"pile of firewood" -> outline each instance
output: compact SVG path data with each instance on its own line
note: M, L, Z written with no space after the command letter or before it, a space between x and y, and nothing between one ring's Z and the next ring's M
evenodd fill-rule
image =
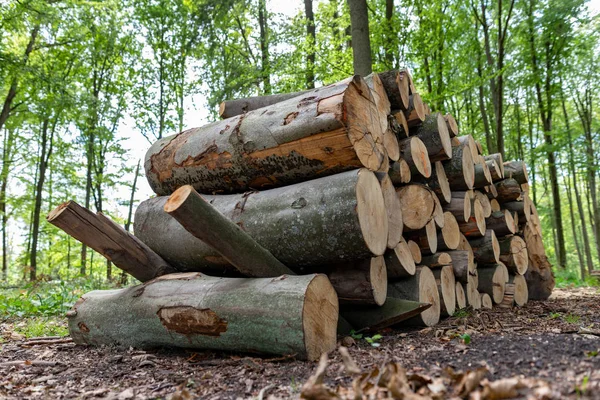
M547 298L554 284L543 246L538 212L528 195L527 171L523 161L503 162L500 154L483 155L481 144L468 135L460 135L454 117L430 111L417 92L406 69L350 79L309 91L223 102L220 112L225 119L159 140L148 151L145 162L147 179L158 196L142 202L135 213L135 237L101 214L95 214L71 202L60 205L47 219L144 283L127 289L91 292L82 297L68 314L70 333L76 343L111 344L139 347L172 346L285 354L313 360L336 346L337 333L379 329L401 323L431 326L463 307L481 308L522 306L531 298Z

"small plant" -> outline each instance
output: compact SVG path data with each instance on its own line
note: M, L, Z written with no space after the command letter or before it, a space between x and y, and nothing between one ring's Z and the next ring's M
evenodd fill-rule
M358 340L362 339L363 338L363 334L356 333L356 331L355 330L351 330L350 333L350 335L353 339Z
M578 324L580 321L580 316L572 314L566 314L568 315L564 316L564 321L570 324Z
M470 316L470 314L468 310L463 308L456 311L455 312L453 315L453 317L458 318L464 318Z
M471 336L469 334L465 333L459 336L462 340L465 345L466 345L470 344L471 340Z
M379 347L380 345L381 344L377 342L381 339L382 339L382 335L378 334L376 334L371 337L365 337L365 340L373 347Z
M555 312L553 312L548 315L549 320L550 319L556 319L561 317L562 315L562 314Z
M64 336L68 335L68 330L64 322L56 318L41 316L43 317L36 317L26 318L17 324L15 324L15 332L19 333L27 338L49 336Z
M588 382L589 382L589 375L587 375L583 377L581 384L576 386L576 392L579 399L582 396L586 395Z
M590 351L586 352L586 356L591 358L594 357L598 356L599 352L599 350L593 350L595 351Z

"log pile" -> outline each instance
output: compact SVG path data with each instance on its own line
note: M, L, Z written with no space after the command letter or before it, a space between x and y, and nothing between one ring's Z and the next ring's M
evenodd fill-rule
M138 347L171 346L292 355L312 361L336 346L336 333L378 329L400 324L432 326L461 308L511 307L549 296L554 283L541 238L540 218L528 195L527 169L522 161L503 161L500 154L483 155L481 145L470 135L460 133L453 115L431 112L418 93L407 70L353 77L315 90L223 102L219 110L223 120L158 140L148 151L145 162L146 177L157 196L141 203L135 214L134 237L102 215L94 214L72 202L63 204L49 215L47 220L99 252L143 284L119 290L90 292L82 297L68 314L70 331L76 344L107 344Z

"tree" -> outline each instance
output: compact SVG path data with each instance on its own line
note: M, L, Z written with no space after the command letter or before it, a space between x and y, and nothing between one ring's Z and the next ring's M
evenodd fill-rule
M348 0L350 12L352 35L353 65L354 73L363 76L369 75L372 71L372 66L371 47L369 33L369 29L368 12L366 0Z

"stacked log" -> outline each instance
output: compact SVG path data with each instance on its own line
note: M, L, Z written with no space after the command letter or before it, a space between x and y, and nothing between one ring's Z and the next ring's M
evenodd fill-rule
M48 220L101 253L144 283L124 290L86 293L69 314L69 328L76 343L145 347L169 345L183 347L289 354L312 360L335 347L335 331L372 330L400 324L433 325L463 307L524 306L529 298L547 298L554 284L541 239L539 216L527 192L527 169L521 161L503 161L501 154L483 155L481 145L470 135L461 135L453 115L431 112L416 90L407 70L351 78L325 87L305 91L224 102L219 110L223 120L158 140L149 150L144 163L149 184L158 196L142 202L136 211L133 237L106 218L68 202L49 215Z

